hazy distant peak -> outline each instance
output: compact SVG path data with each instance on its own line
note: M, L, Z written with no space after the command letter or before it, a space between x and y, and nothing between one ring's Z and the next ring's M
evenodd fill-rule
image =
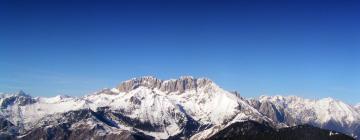
M12 105L16 104L20 106L21 106L34 103L36 102L32 97L24 92L25 91L20 90L20 91L16 93L4 94L0 94L0 106L1 108L5 108Z
M27 95L23 90L21 90L15 93L0 93L0 98L6 98L16 96L31 97L28 93Z

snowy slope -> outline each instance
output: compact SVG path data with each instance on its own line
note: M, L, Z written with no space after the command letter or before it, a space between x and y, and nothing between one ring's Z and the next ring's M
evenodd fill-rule
M291 126L301 124L311 124L319 127L342 132L351 135L356 136L360 135L359 131L360 127L360 113L353 107L338 100L330 98L326 98L318 100L314 100L306 99L294 96L286 96L288 97L280 96L261 96L258 101L262 104L269 103L269 102L273 104L276 110L279 110L280 114L287 114L292 118L290 119L279 120ZM262 112L267 112L264 108Z
M157 126L157 130L152 131L144 132L156 137L161 138L166 138L172 135L177 134L181 132L181 122L186 118L186 114L179 109L179 107L164 96L160 95L145 87L140 87L135 89L128 93L121 93L117 95L100 94L96 95L90 95L83 98L91 102L91 108L94 109L98 107L110 107L112 110L120 112L130 118L142 122L149 122L153 126Z
M0 103L6 105L3 103L7 102L8 105L0 110L0 114L6 118L11 122L16 125L22 126L25 129L30 129L34 122L35 122L48 115L67 112L72 110L76 110L86 108L87 104L85 100L69 97L59 96L48 98L41 97L33 98L23 93L21 94L4 94L0 99ZM26 102L23 101L28 101Z

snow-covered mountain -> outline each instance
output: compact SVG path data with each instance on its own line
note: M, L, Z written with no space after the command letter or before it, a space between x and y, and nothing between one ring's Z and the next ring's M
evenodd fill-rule
M328 121L335 120L341 123L335 130L350 134L359 134L351 130L359 121L358 114L353 116L355 112L354 108L347 109L348 105L336 100L326 99L322 101L314 101L292 97L262 97L258 100L248 100L241 97L236 93L229 92L221 88L212 81L206 78L181 77L178 79L162 80L149 76L126 80L115 88L107 89L82 97L58 96L48 98L40 97L32 97L22 92L14 94L0 94L0 125L0 139L76 139L80 137L84 139L196 139L207 139L224 129L239 125L232 125L251 121L255 123L276 129L299 124L310 123L323 128L328 128L318 124L324 124ZM297 107L304 104L316 107L308 110ZM326 111L336 111L336 115Z
M142 77L132 79L124 82L117 87L112 89L105 89L97 93L78 98L74 97L58 96L50 98L42 98L44 97L33 98L23 93L10 95L4 94L0 100L2 107L0 114L9 120L10 122L19 127L21 132L26 132L43 124L41 121L55 118L63 113L84 109L89 109L95 111L99 109L105 107L111 110L113 116L108 116L113 123L121 127L118 129L123 130L140 132L153 137L161 139L166 139L172 137L192 137L196 139L204 138L229 124L233 122L248 120L253 120L259 122L271 122L271 120L264 116L246 102L235 95L222 89L210 80L205 78L182 77L177 79L163 81L153 77Z
M318 127L327 129L334 130L345 133L354 137L360 136L360 112L357 111L356 108L337 100L330 98L326 98L318 100L314 100L306 99L295 96L262 96L257 100L249 100L250 104L251 104L263 114L267 116L277 123L283 123L289 126L293 126L301 124L310 124Z

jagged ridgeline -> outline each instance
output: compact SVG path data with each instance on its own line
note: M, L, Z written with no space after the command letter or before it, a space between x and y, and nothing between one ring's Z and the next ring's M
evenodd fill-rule
M178 92L182 93L186 91L187 90L196 90L212 83L213 82L209 79L205 78L201 78L197 79L190 76L182 77L179 79L168 80L164 81L151 76L147 76L145 77L135 78L124 82L117 87L120 93L121 92L128 92L137 88L141 86L146 87L152 89L157 89L161 91L170 93L173 92Z
M15 94L0 94L0 101L1 108L0 117L0 139L21 139L25 140L52 139L97 139L101 140L138 139L249 139L272 139L289 140L296 139L313 140L332 139L353 139L359 137L359 112L355 106L350 106L340 101L330 99L318 100L309 100L296 97L283 97L277 96L271 97L263 96L258 99L244 99L236 92L229 92L221 88L212 81L206 78L181 77L178 79L162 80L149 76L126 80L114 88L101 90L98 92L81 97L59 96L49 98L39 97L32 97L22 92ZM328 113L335 110L336 114Z

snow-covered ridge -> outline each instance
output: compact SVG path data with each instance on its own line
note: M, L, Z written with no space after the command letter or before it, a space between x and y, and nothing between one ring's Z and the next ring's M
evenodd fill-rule
M349 124L355 122L360 122L360 116L358 112L352 106L345 103L339 100L334 99L329 97L317 100L307 99L295 96L261 96L259 99L260 102L264 102L269 101L273 103L279 107L285 108L292 112L292 114L300 116L305 116L301 119L303 119L310 122L313 121L320 123L327 122L331 120L335 121L342 122ZM303 115L302 113L312 111L314 114L309 115Z
M35 122L48 115L52 114L63 113L68 111L81 109L86 107L86 101L78 98L66 96L62 96L48 97L50 98L44 97L36 97L34 98L24 93L17 93L15 94L8 94L0 96L0 102L1 106L0 115L6 118L11 122L16 125L24 125L24 129L29 128Z
M309 124L322 128L339 131L355 137L360 135L360 114L359 110L355 107L338 100L329 97L317 100L309 99L305 99L300 97L294 96L262 96L257 100L260 102L259 111L271 117L277 119L278 122L284 123L288 125ZM270 112L276 112L274 113L268 113ZM276 117L272 116L276 114Z

